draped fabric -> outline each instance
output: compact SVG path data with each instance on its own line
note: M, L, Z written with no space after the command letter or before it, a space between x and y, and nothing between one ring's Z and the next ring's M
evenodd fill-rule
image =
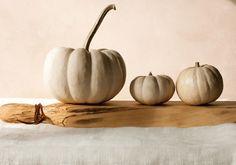
M17 124L10 124L0 121L0 164L9 165L50 165L54 164L61 165L236 165L236 124L224 124L215 126L211 126L187 128L139 128L135 127L117 128L63 128L46 124L33 125Z

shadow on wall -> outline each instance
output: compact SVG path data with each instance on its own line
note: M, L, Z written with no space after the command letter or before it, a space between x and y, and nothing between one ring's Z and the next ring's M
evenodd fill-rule
M229 0L232 2L236 5L236 0Z

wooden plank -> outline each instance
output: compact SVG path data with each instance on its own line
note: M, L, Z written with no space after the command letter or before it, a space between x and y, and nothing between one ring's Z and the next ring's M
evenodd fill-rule
M225 123L236 123L236 101L219 102L215 102L211 104L202 106L192 106L186 105L181 102L168 102L162 105L152 106L141 105L133 101L111 101L101 105L85 105L63 104L61 103L44 106L44 113L49 118L43 122L65 127L82 127L86 128L105 127L127 127L131 126L138 127L188 127L198 126L215 125ZM10 122L19 122L19 120L28 121L33 119L34 111L34 106L25 104L10 104L0 107L0 119Z

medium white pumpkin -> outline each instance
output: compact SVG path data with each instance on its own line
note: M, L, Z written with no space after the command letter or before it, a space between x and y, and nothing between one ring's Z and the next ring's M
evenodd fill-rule
M153 76L150 72L148 76L139 76L137 77L133 80L132 81L130 85L130 92L133 98L138 102L142 104L152 105L159 104L163 103L169 100L173 95L175 90L175 86L173 81L170 77L165 75L161 75Z
M214 67L210 65L204 65L200 66L199 62L195 62L195 67L190 67L182 71L178 77L176 84L176 87L177 93L181 100L187 104L194 105L200 105L209 103L215 101L221 94L223 90L223 80L221 75L219 71Z
M84 48L75 49L71 48L60 47L52 49L48 54L45 62L44 75L44 79L54 97L62 102L67 103L92 104L97 104L102 103L109 100L115 96L122 88L125 82L126 74L125 64L120 54L113 50L102 49L94 50L89 50L89 46L91 41L107 12L112 9L116 10L115 5L108 5L104 10L95 24L88 37L85 43Z

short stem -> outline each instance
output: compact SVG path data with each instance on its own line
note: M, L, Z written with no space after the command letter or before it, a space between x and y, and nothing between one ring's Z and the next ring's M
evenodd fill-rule
M200 67L200 66L199 62L195 62L195 67Z
M149 76L152 76L152 72L151 73L150 71Z
M85 42L84 47L88 52L89 50L89 48L91 41L93 38L95 34L102 22L108 12L113 9L116 10L116 8L114 4L110 4L112 5L107 6L102 12L98 19L94 25L87 38Z

